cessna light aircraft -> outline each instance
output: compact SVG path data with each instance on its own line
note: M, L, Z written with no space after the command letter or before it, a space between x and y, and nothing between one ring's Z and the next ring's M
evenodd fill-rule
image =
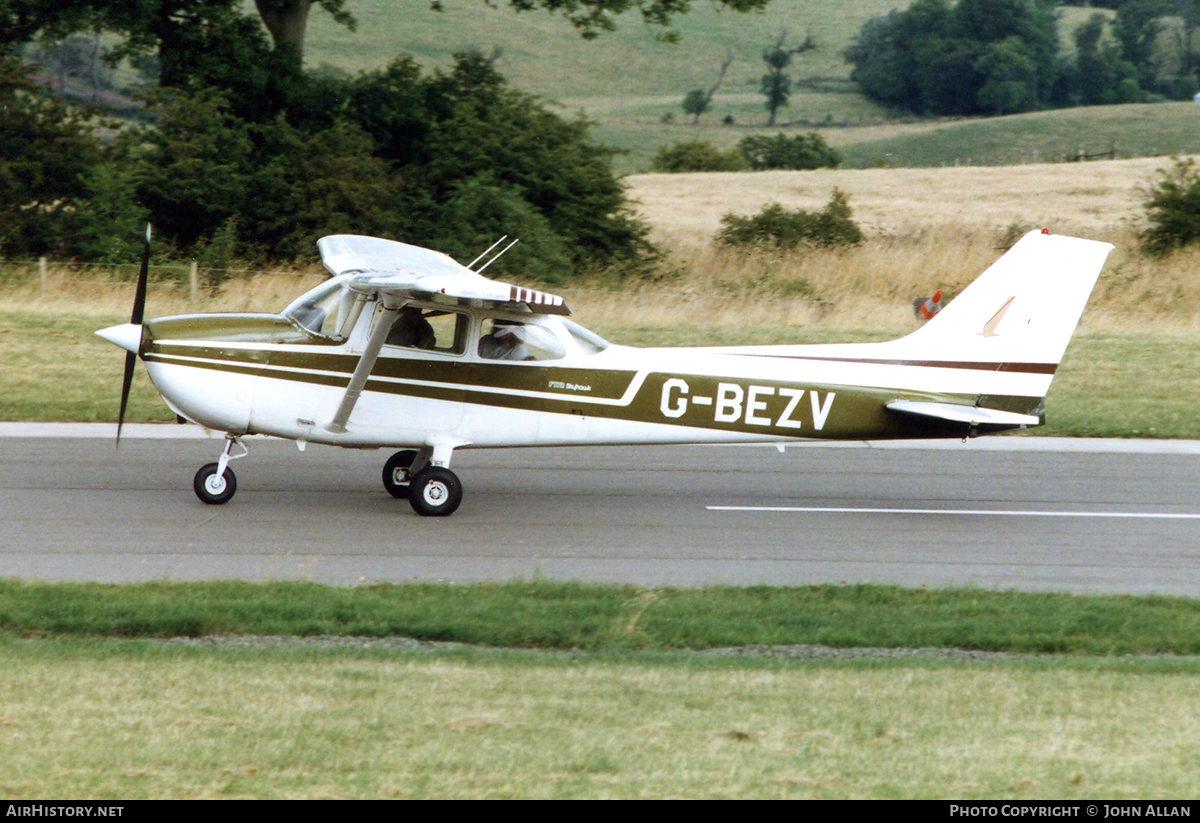
M332 277L276 314L203 314L143 320L150 230L130 323L96 332L127 351L117 441L137 357L143 360L155 388L181 418L227 433L221 457L195 474L194 491L204 503L223 504L233 497L238 484L228 462L247 454L242 437L257 434L351 448L398 448L383 468L383 486L423 515L449 516L462 500L462 484L449 467L455 449L589 444L778 443L807 439L962 438L1044 424L1043 399L1112 245L1040 232L1027 234L929 322L904 338L882 343L649 349L614 345L565 317L570 313L561 297L488 279L472 266L463 266L445 254L385 239L347 235L325 236L317 245Z

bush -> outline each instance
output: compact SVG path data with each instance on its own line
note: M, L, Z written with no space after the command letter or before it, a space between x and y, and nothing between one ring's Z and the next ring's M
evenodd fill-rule
M741 171L748 167L746 159L739 148L729 152L722 152L707 141L695 140L661 147L651 163L654 171L671 173L690 172Z
M728 245L741 246L747 245L770 248L794 248L802 244L828 247L835 246L856 245L863 240L863 233L853 220L846 196L839 189L834 189L829 203L819 212L812 213L799 209L790 212L777 203L768 204L758 214L748 217L728 213L721 218L722 228L714 235L714 240Z
M830 147L819 134L813 132L806 135L797 135L790 138L781 133L773 137L761 136L749 136L741 140L738 145L750 168L756 170L782 169L797 170L838 167L842 161L840 154Z
M1145 205L1150 226L1142 235L1143 249L1151 254L1161 255L1177 248L1200 242L1200 172L1192 159L1176 159L1173 168L1162 172L1151 189Z

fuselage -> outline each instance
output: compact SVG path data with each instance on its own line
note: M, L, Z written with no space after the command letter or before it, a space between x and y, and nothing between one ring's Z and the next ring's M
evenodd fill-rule
M998 374L996 364L925 362L891 356L886 344L704 348L636 348L609 344L564 318L510 313L425 302L411 304L438 320L440 340L424 346L385 344L343 431L329 427L380 312L372 302L355 309L334 291L321 301L327 314L313 315L300 300L281 314L193 315L161 318L145 323L139 352L158 391L177 413L203 426L236 434L260 433L302 441L354 447L419 446L439 441L458 447L783 441L801 438L868 439L963 436L1013 427L977 426L897 414L886 407L898 399L975 406L984 397L990 407L1039 417L1049 375L1034 368ZM539 344L530 360L510 361L485 357L487 331L508 322L525 324Z

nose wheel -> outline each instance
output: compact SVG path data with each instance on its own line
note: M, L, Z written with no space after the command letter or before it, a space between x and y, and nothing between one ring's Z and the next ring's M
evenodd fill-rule
M193 484L194 490L198 498L207 504L214 505L224 504L234 496L237 488L237 481L234 472L227 467L223 473L218 474L218 463L213 462L205 465L196 473Z
M236 494L237 482L234 472L228 466L229 461L248 455L248 450L238 436L230 435L226 439L225 447L217 462L204 465L195 475L193 485L194 492L200 500L209 505L219 505L227 502ZM235 444L242 450L239 454L231 454L232 448Z

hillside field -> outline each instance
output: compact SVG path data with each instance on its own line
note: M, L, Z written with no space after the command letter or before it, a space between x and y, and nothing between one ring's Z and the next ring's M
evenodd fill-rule
M446 0L444 13L430 12L425 5L351 2L348 6L358 20L358 31L348 31L317 7L310 16L305 63L311 68L327 66L353 72L379 68L406 53L428 68L446 68L456 52L472 50L498 55L496 65L514 86L544 98L567 116L583 115L595 123L596 139L624 152L614 160L619 173L645 172L658 147L681 140L706 139L726 149L748 134L761 133L768 117L758 87L764 68L760 53L784 31L792 44L812 33L818 47L797 57L789 69L796 86L788 106L779 112L784 132L816 130L845 154L847 167L973 165L1043 162L1078 152L1096 153L1116 147L1119 158L1200 151L1200 108L1185 104L1102 107L958 121L919 120L875 104L858 93L842 54L866 20L910 5L904 0L866 0L850 4L829 0L773 0L762 13L737 14L702 2L674 21L681 41L665 44L632 12L618 17L616 30L587 41L565 19L542 12L516 13L504 2L493 8L480 0ZM728 51L734 59L709 111L695 127L680 107L688 90L710 88ZM1098 9L1065 5L1059 12L1063 51L1072 49L1072 31ZM721 124L728 115L735 124Z

